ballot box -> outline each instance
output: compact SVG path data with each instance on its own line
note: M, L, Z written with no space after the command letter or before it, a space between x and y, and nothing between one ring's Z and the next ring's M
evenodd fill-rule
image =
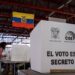
M30 35L31 45L30 51L31 55L31 69L42 73L47 73L52 71L53 70L58 71L56 70L60 71L58 70L62 71L64 70L66 71L75 70L75 26L74 24L62 23L51 21L45 21L43 20L39 22L33 30Z

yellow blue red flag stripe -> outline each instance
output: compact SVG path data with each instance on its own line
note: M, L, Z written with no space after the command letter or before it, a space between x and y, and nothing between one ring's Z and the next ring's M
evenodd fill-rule
M13 17L15 17L22 18L23 16L27 19L34 19L34 14L24 13L18 12L14 12L12 13Z
M19 18L13 17L12 20L14 22L21 22L21 18Z

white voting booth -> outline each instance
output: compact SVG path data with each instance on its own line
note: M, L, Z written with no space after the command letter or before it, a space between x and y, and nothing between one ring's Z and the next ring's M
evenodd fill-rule
M12 45L11 52L11 61L22 61L23 62L24 61L29 62L30 58L29 53L29 48L30 50L29 46L25 45Z
M52 70L75 70L75 25L64 23L55 22L51 21L47 21L41 20L43 21L40 21L31 33L31 50L30 48L31 54L31 69L42 73L47 73L51 71Z

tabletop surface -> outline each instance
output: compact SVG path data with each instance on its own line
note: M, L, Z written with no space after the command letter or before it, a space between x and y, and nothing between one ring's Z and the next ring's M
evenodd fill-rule
M13 61L5 59L0 59L0 62L7 63L25 63L27 61L15 61L17 60Z
M75 75L75 73L70 73L72 72L66 73L68 72L62 73L64 72L58 73L45 73L47 74L37 72L32 70L21 70L20 72L24 75Z

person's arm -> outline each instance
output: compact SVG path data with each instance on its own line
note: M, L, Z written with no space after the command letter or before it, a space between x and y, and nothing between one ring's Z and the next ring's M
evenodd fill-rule
M2 57L6 57L6 52L4 50L2 53Z
M4 49L0 48L0 58L2 58L2 54L3 50Z

